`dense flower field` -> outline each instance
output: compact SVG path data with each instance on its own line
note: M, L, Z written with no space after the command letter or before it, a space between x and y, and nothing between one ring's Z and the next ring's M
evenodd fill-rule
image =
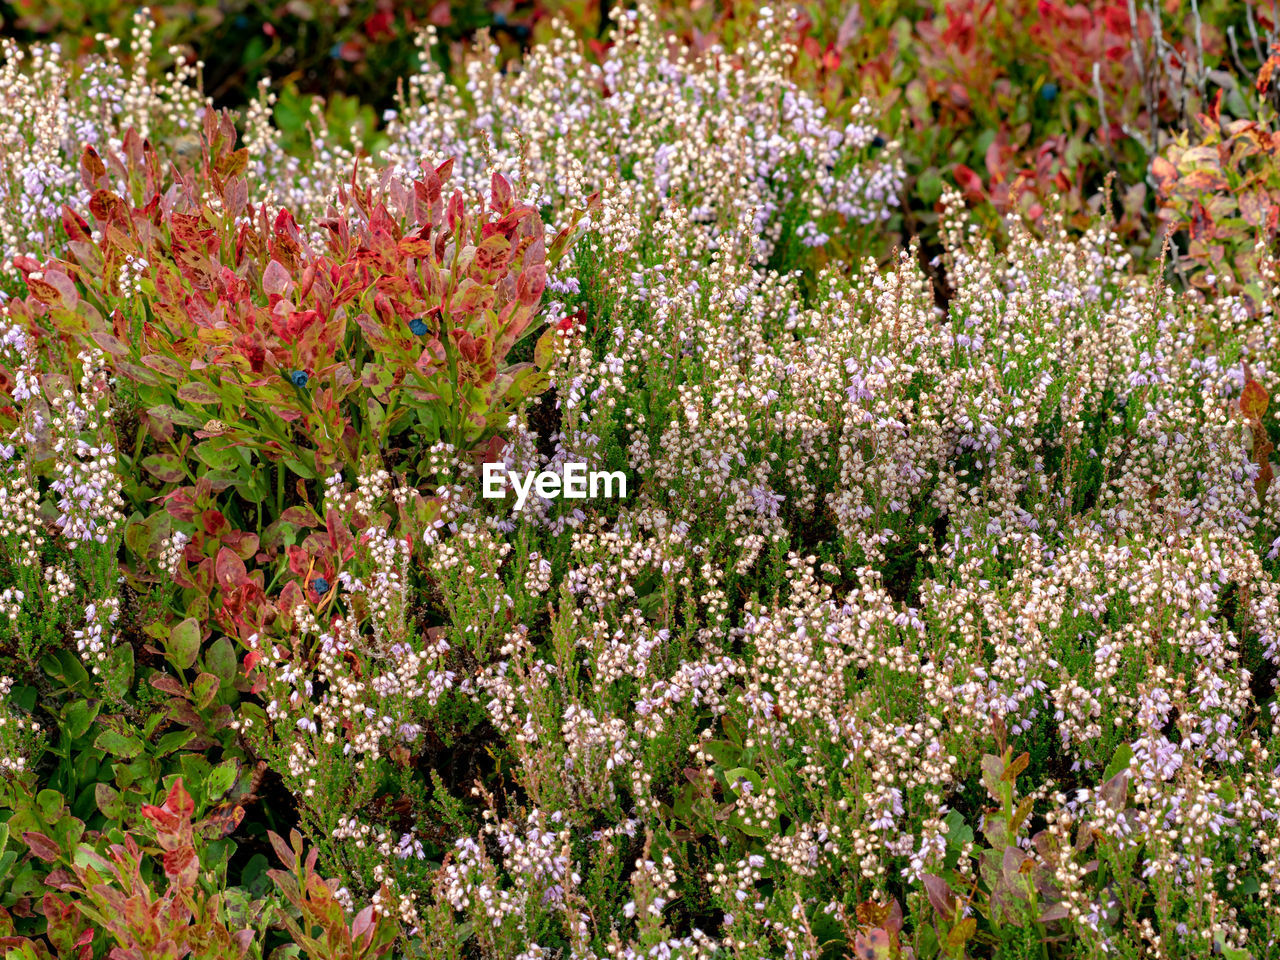
M895 19L854 4L842 18L761 6L690 26L684 5L613 8L603 42L574 17L540 18L517 62L486 32L465 50L390 3L379 31L414 22L418 62L365 142L321 99L287 136L279 87L265 78L237 114L215 104L194 53L154 42L171 27L138 10L127 30L80 45L4 40L0 103L0 955L9 960L472 958L498 960L1269 958L1280 954L1280 487L1273 482L1280 372L1280 164L1276 24L1261 7L1233 12L1206 4L947 4L944 13ZM484 463L520 476L584 467L625 477L625 497L485 496ZM1057 80L1020 73L1009 52L1064 68Z

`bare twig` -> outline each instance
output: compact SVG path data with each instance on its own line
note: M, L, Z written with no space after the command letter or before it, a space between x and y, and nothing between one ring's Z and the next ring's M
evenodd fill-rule
M1148 13L1152 20L1153 40L1155 41L1157 62L1162 65L1167 54L1168 47L1163 36L1163 28L1159 0L1148 0Z
M1197 0L1191 0L1192 13L1194 26L1194 38L1197 63L1197 87L1202 98L1206 95L1206 71L1205 66L1202 33L1202 23Z
M1245 6L1246 8L1246 20L1257 58L1261 62L1266 59L1263 53L1263 49L1258 36L1256 22L1253 13L1253 6L1251 2L1247 2Z
M1140 40L1139 23L1135 4L1135 0L1127 0L1131 29L1131 47L1138 77L1148 115L1148 121L1151 132L1152 146L1148 154L1155 155L1154 143L1156 119L1150 86L1147 81L1146 67ZM1139 144L1143 142L1141 137L1133 137ZM1127 135L1134 136L1128 129L1124 129Z
M1234 25L1229 25L1227 31L1232 58L1233 62L1241 76L1246 76L1247 74L1240 57L1237 41L1234 28Z
M1152 22L1153 39L1155 44L1155 60L1154 67L1149 74L1152 87L1152 99L1153 105L1157 95L1156 87L1162 72L1167 67L1170 49L1164 38L1159 0L1148 0L1148 14ZM1154 104L1151 108L1150 128L1151 140L1150 152L1153 156L1159 152L1159 123ZM1179 107L1184 113L1186 109Z
M1092 73L1095 92L1098 104L1101 128L1111 162L1113 173L1116 164L1110 129L1106 111L1103 91L1100 76L1100 62L1094 61Z

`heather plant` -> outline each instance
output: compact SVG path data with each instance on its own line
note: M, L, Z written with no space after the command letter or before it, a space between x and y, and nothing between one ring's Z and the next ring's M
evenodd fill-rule
M859 101L843 125L831 122L826 110L787 78L787 66L795 52L781 15L762 7L749 42L737 49L675 50L652 7L643 3L636 11L620 11L610 47L599 64L593 63L580 40L567 27L533 50L513 77L495 70L494 49L481 45L464 65L466 88L456 91L428 56L388 126L387 160L393 169L407 170L429 143L442 144L469 170L492 162L510 173L519 171L533 201L559 211L584 192L604 188L608 179L618 180L618 201L646 211L646 223L671 204L690 208L698 227L713 237L732 231L741 210L754 209L758 257L767 263L776 254L794 260L807 248L822 247L838 229L860 230L889 220L900 201L903 171L896 144L887 143L873 121L874 105ZM429 28L422 37L428 51L434 35Z
M897 148L875 125L873 103L860 101L846 120L834 124L825 109L786 77L795 50L779 14L762 9L749 45L696 52L679 49L648 4L618 13L617 34L601 63L594 63L583 41L562 24L550 42L534 48L517 68L500 67L494 40L483 37L456 68L466 82L455 87L432 54L439 36L430 24L420 31L421 67L408 78L396 108L386 112L385 144L360 181L369 184L382 164L402 179L413 178L424 155L455 157L460 178L471 183L497 170L519 188L518 200L533 206L557 229L566 227L582 198L618 180L620 196L655 215L668 203L696 205L696 220L713 236L730 225L740 204L755 207L761 234L759 256L798 259L847 231L845 243L862 249L872 242L870 227L889 221L899 203L904 174ZM249 168L266 201L291 208L300 222L318 222L336 189L351 178L353 153L327 128L319 100L312 111L313 148L306 157L293 156L282 147L271 120L279 94L264 85L245 115ZM311 239L324 242L316 226Z
M696 231L657 225L666 276L641 298L606 276L614 316L629 315L638 333L571 342L556 373L559 433L553 453L518 432L506 454L518 469L622 456L640 496L615 514L576 517L543 500L492 515L487 536L472 521L431 549L452 556L512 556L547 560L550 583L518 558L505 585L517 611L524 591L552 589L552 619L541 632L523 617L475 687L496 728L510 738L528 802L592 843L548 876L586 878L597 838L634 832L643 852L617 923L635 922L634 951L659 943L695 954L717 920L719 947L745 957L803 951L822 916L848 944L871 936L853 920L858 902L907 902L912 949L922 956L956 955L962 948L1042 951L1050 940L1123 949L1204 937L1234 951L1266 917L1191 866L1246 858L1265 873L1270 841L1251 842L1235 782L1266 780L1273 734L1246 732L1270 715L1271 685L1255 690L1253 671L1274 678L1274 648L1263 636L1276 507L1249 431L1268 430L1251 397L1268 392L1275 376L1244 344L1222 342L1231 365L1186 352L1219 304L1199 308L1125 272L1127 260L1103 229L1079 242L1023 237L1003 264L952 215L947 266L958 287L943 318L908 258L884 274L868 263L848 279L824 273L818 303L802 308L796 281L752 270L750 243L705 250ZM450 873L450 903L508 932L482 949L506 956L548 923L543 914L510 912L548 873L494 871L482 846ZM1209 620L1220 601L1176 581L1189 575L1262 633L1217 633ZM564 884L555 942L573 944L588 918ZM1060 849L1102 834L1121 846L1098 867ZM606 204L606 220L578 251L637 235L609 221L631 215ZM993 714L1029 749L1016 764L990 726ZM983 771L1000 819L966 786ZM1036 785L1025 798L1004 787L1031 769ZM1157 454L1169 416L1180 446ZM980 824L992 852L968 859ZM1191 809L1214 825L1206 832L1184 820ZM922 877L956 871L931 893ZM1190 377L1169 371L1182 355Z
M112 632L119 613L116 562L122 524L120 484L116 471L115 436L110 419L111 397L100 350L81 351L63 373L43 368L37 340L17 323L7 325L3 341L6 404L1 413L5 436L0 452L4 459L0 483L4 515L3 589L4 621L0 627L4 662L31 669L44 654L74 637L74 647L86 666L98 674L112 653Z
M143 9L132 18L127 60L121 49L121 38L100 36L105 54L70 60L59 44L21 46L6 37L0 50L0 104L4 115L0 131L0 195L5 213L0 218L0 261L4 269L3 289L10 293L14 258L27 255L41 259L65 238L60 229L62 206L85 207L95 186L82 178L79 163L83 145L91 142L104 152L119 152L127 129L165 143L166 155L181 156L199 133L199 116L207 102L198 90L199 66L183 56L158 80L151 69L154 23Z

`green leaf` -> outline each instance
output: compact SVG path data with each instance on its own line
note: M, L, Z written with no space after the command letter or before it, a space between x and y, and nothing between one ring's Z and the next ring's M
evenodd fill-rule
M190 403L201 404L214 404L221 403L222 397L206 384L199 382L189 382L181 385L177 391L178 398Z
M46 821L52 823L60 819L63 813L66 804L62 794L55 790L46 788L39 791L36 796L36 804Z
M149 386L159 386L163 381L154 373L148 369L128 361L118 359L115 363L116 369L134 382Z
M247 465L244 458L243 448L232 445L226 442L209 439L198 444L193 448L194 452L199 459L211 468L234 471Z
M209 673L200 673L195 682L193 691L195 695L197 707L202 709L208 706L216 696L220 685L219 678Z
M147 414L158 422L199 429L203 426L203 421L191 414L167 404L160 404L148 409Z
M101 704L96 701L77 700L70 703L64 712L63 723L63 728L71 740L77 740L86 733L98 714Z
M256 470L249 473L248 479L235 485L236 491L248 501L255 504L260 504L267 499L271 491L267 481L266 471Z
M99 734L94 743L95 747L111 755L127 760L138 756L143 752L144 746L142 740L135 736L121 731L108 729Z
M962 919L951 928L946 937L946 944L953 950L958 949L963 946L966 941L972 937L976 930L977 923L975 918L967 917Z
M721 725L726 737L727 741L735 746L742 747L745 738L744 737L743 729L739 723L726 715L721 717Z
M234 785L237 777L239 766L235 760L227 760L213 768L205 783L205 790L207 799L213 801L225 795Z
M1252 960L1252 954L1246 949L1238 948L1227 946L1225 942L1225 936L1220 930L1214 937L1215 946L1221 951L1221 955L1227 960Z
M11 705L27 712L34 712L38 696L36 688L29 685L15 686L10 689L9 701Z
M230 686L234 683L237 663L235 651L229 638L223 636L210 647L205 656L205 665L207 670L221 681L223 685Z
M1132 749L1127 742L1122 742L1116 749L1103 774L1102 782L1107 782L1122 771L1127 770L1133 755Z
M699 749L713 759L716 765L726 770L736 766L742 754L742 748L727 741L714 740L701 742Z
M533 365L538 371L547 371L550 367L554 356L557 339L557 329L553 326L549 326L539 337L535 345Z
M89 676L83 665L72 651L64 649L45 657L41 662L41 666L50 677L61 682L66 687L73 690L79 687L89 687Z
M150 740L161 723L165 720L168 715L167 711L162 710L149 714L143 725L144 738Z
M693 818L692 808L695 788L692 783L686 783L675 798L672 809L672 813L677 820L687 824L692 822Z
M257 898L264 896L271 888L271 883L266 873L271 863L263 853L255 853L244 865L240 878L240 885L248 890L251 896Z
M936 169L931 168L922 172L917 180L916 191L923 204L931 206L941 197L945 185L943 180Z
M95 799L98 809L110 820L121 821L124 815L125 809L120 792L107 783L100 782L95 785Z
M287 458L284 461L285 465L294 473L300 477L307 480L313 480L317 477L315 471L297 459Z
M158 544L170 535L171 527L171 518L167 512L160 511L143 520L130 522L125 531L125 541L130 551L139 557L155 557L158 552Z
M201 635L199 623L193 618L187 618L174 627L170 633L167 646L170 661L180 669L190 668L195 662L199 651Z
M203 755L195 753L183 753L178 757L184 783L193 796L199 793L203 794L203 786L212 768L210 763Z
M178 482L186 476L182 463L176 455L171 453L151 454L143 459L140 464L145 470L163 482Z
M156 756L164 756L182 747L195 736L195 732L188 729L168 733L159 738L156 744L155 752Z

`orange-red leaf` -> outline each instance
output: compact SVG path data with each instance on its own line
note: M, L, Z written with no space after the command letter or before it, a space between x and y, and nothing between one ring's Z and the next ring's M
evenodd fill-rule
M1269 394L1256 380L1250 379L1245 384L1240 401L1241 410L1246 419L1259 421L1267 408L1269 400Z

